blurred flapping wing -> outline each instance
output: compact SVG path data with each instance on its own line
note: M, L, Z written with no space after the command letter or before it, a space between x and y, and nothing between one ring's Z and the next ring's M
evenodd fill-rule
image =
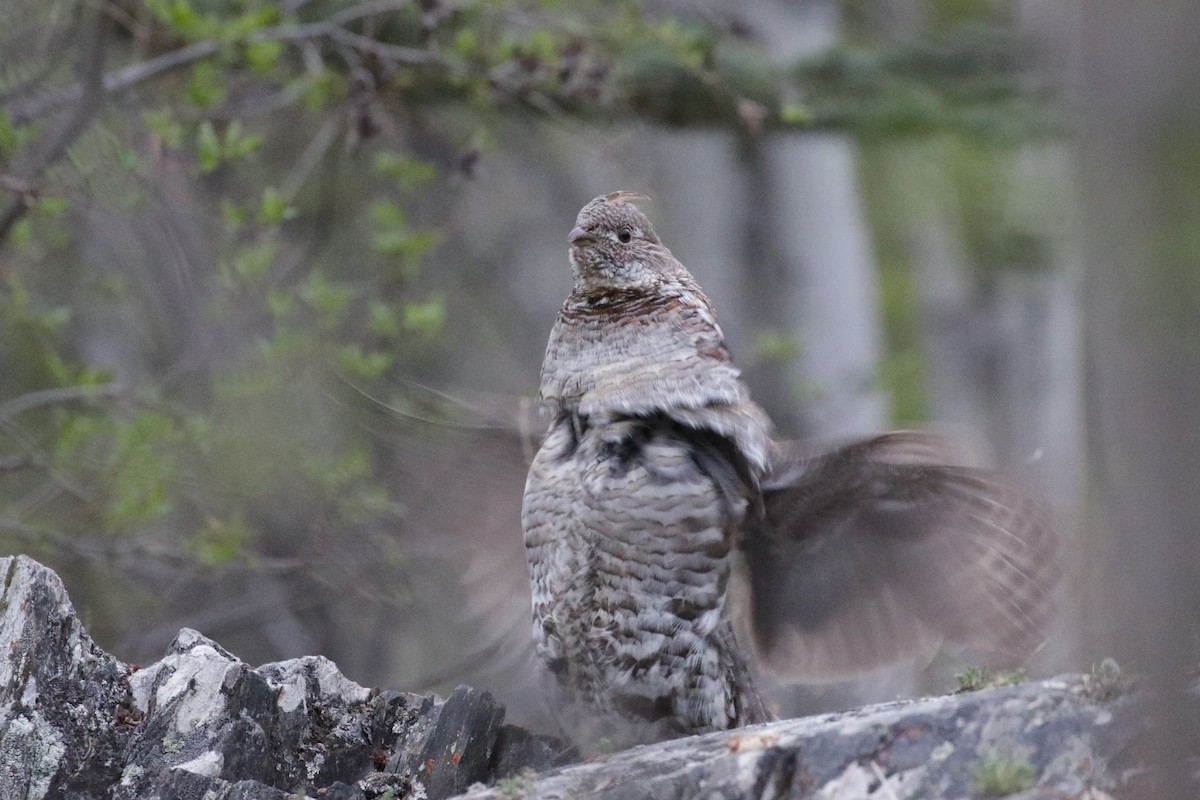
M858 441L820 455L806 454L799 444L783 444L763 487L764 514L748 526L744 543L748 569L752 636L764 664L783 678L809 682L847 679L886 665L930 655L940 643L1025 658L1040 644L1058 574L1056 538L1043 503L1007 477L992 471L955 465L954 450L935 434L899 431Z

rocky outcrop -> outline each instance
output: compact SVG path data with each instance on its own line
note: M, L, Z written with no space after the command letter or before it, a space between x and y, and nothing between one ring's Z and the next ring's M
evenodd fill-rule
M514 784L525 798L594 798L598 800L633 800L682 797L855 799L1016 797L1102 800L1115 782L1109 770L1113 755L1121 751L1135 732L1132 715L1121 717L1112 703L1096 700L1092 678L1074 677L939 697L882 704L849 712L777 722L741 730L652 745L614 754L606 762L573 766L541 778L467 793L472 800L511 797Z
M20 557L0 559L3 588L0 597L0 766L0 798L55 796L101 797L122 778L125 743L135 729L139 716L129 684L130 668L98 648L83 629L56 574L31 560Z
M0 798L74 797L136 800L185 798L271 800L304 795L351 800L382 796L443 798L524 769L544 769L573 755L561 743L503 724L504 710L487 693L461 686L448 698L366 689L345 678L327 658L312 656L252 668L197 631L183 629L159 662L141 669L123 663L99 649L82 627L56 574L28 558L0 558L3 592L0 596Z
M0 798L59 798L274 800L300 796L342 799L471 797L672 798L958 798L998 796L1100 800L1125 794L1130 776L1145 776L1133 747L1145 725L1137 693L1113 667L1087 675L888 704L635 748L587 763L557 769L575 753L553 738L537 736L503 722L504 710L487 693L461 686L447 698L367 689L347 679L325 658L313 656L252 668L197 631L182 630L159 662L142 668L126 665L99 649L83 629L56 574L30 559L0 558Z

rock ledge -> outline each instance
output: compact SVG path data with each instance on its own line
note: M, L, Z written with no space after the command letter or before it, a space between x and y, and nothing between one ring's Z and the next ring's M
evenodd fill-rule
M182 629L161 660L141 669L122 663L97 647L80 623L56 573L21 555L0 560L0 798L112 798L116 800L277 800L300 796L350 800L463 797L596 798L962 798L986 796L1103 800L1125 790L1128 776L1144 774L1131 755L1146 724L1138 693L1116 671L888 704L634 748L591 763L562 767L575 753L559 741L504 724L504 710L488 693L461 686L447 698L364 688L344 677L330 660L315 655L252 668L197 631Z

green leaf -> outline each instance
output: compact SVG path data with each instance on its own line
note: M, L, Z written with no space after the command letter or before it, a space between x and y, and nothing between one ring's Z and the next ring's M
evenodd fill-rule
M436 165L427 161L403 157L391 151L381 151L376 154L373 161L373 168L376 173L396 180L402 188L409 189L418 188L432 179L436 174Z
M224 73L217 65L210 61L200 61L192 66L190 79L185 89L185 95L196 107L207 108L215 105L225 100L226 92L223 84Z
M386 200L380 200L371 204L369 212L375 230L371 239L371 246L375 251L388 256L405 256L411 247L411 237L404 212L396 203Z
M48 330L53 331L65 325L72 318L72 312L71 308L64 306L57 306L41 312L38 316L38 322Z
M380 351L364 352L358 344L354 343L341 348L337 355L337 362L340 369L354 377L365 379L371 379L379 377L394 363L394 354Z
M311 462L306 467L306 471L311 477L316 478L331 495L342 491L368 474L369 462L365 448L357 446L343 457Z
M226 223L235 228L244 223L248 216L247 210L229 199L224 197L220 199L220 207L222 216Z
M405 232L398 230L389 230L376 233L370 241L373 249L383 255L390 256L405 256L411 247L411 236Z
M380 200L374 202L370 205L369 214L374 225L378 228L386 227L391 228L406 228L406 218L402 209L395 203L388 200Z
M220 33L223 38L229 40L241 39L276 21L278 17L278 12L275 4L263 4L255 8L250 9L223 24Z
M536 28L530 32L524 46L525 51L535 56L543 63L552 64L556 63L558 58L558 47L554 34L546 28Z
M276 40L256 41L247 43L244 48L245 57L248 64L254 71L261 73L267 73L275 67L283 50L283 43Z
M327 69L322 69L317 73L307 74L303 79L303 103L306 110L313 111L319 111L327 107L339 94L339 86L335 74Z
M779 108L779 119L784 125L795 126L800 126L809 124L812 120L812 115L810 109L803 105L798 103L786 103Z
M229 563L243 555L247 545L251 543L257 538L253 530L241 519L240 515L236 515L232 518L223 520L210 518L191 543L194 551L201 562L213 566Z
M211 122L205 119L198 127L196 145L198 162L201 173L207 173L215 170L221 161L222 147Z
M289 290L279 287L274 287L269 290L267 297L267 305L268 309L273 316L277 318L285 316L294 306L294 294Z
M32 237L32 226L29 218L23 218L14 223L10 230L9 237L14 244L25 244L31 241Z
M451 46L451 50L457 55L464 58L468 58L475 55L479 48L477 31L473 28L464 27L459 29L455 34Z
M395 311L390 305L378 300L372 300L369 306L369 326L372 332L385 336L394 336L401 332L400 321Z
M143 120L150 132L168 147L178 147L182 142L184 134L183 125L178 122L169 110L164 109L160 110L148 110L143 113Z
M222 161L245 157L257 151L263 145L263 139L260 135L246 133L240 121L235 119L226 127L223 139L218 135L211 121L205 119L197 128L197 158L202 173L212 172Z
M147 411L115 426L106 472L109 479L109 496L105 516L110 527L118 531L162 516L172 509L167 488L174 477L174 463L166 456L175 434L174 422L168 417L155 411Z
M59 215L69 207L69 200L63 197L49 196L44 195L39 197L36 203L35 210L39 213L55 216Z
M76 369L57 353L52 351L48 351L43 354L44 365L55 383L62 385L68 385L72 382Z
M239 247L235 253L233 259L233 267L235 274L242 278L256 280L266 275L274 261L277 251L277 244L272 238Z
M13 127L7 113L0 109L0 156L7 158L18 148L24 139L20 130Z
M372 204L369 212L375 229L371 239L371 245L374 250L382 255L410 261L423 254L437 244L438 236L432 232L414 232L410 230L403 210L396 204L387 200L380 200ZM413 268L413 264L406 264L406 268Z
M285 197L275 187L266 187L264 191L257 217L260 224L269 225L277 224L295 217L300 212L294 207L289 205Z
M429 337L433 337L439 334L442 330L445 318L445 309L443 299L439 296L435 296L425 302L414 302L406 304L404 311L404 328L409 331Z
M243 127L240 121L235 119L229 125L226 131L222 152L225 158L233 159L247 156L254 152L261 147L263 140L261 136L256 134L248 134L243 131Z
M300 289L300 296L312 307L320 313L334 321L341 317L351 298L351 290L345 286L329 282L320 272L314 271Z
M186 0L147 0L147 6L153 14L166 24L176 33L186 38L197 33L201 21L199 16Z

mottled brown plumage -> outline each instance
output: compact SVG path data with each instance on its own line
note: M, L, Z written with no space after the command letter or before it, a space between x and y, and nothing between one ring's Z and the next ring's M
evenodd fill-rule
M575 285L552 330L542 371L541 401L552 421L528 476L522 513L533 597L535 648L557 681L565 726L576 736L638 741L736 727L771 717L752 683L725 600L739 552L746 554L751 638L766 665L796 680L841 679L926 651L942 640L1025 653L1038 641L1055 575L1055 540L1037 503L996 473L954 465L943 441L922 432L886 434L821 453L769 439L769 422L741 382L710 303L692 277L661 243L631 194L620 192L594 199L583 208L569 237Z

